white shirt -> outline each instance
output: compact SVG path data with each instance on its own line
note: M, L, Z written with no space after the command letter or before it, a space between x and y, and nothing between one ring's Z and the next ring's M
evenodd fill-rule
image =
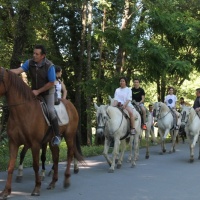
M123 105L129 100L128 106L133 107L132 103L131 105L132 97L132 93L131 89L127 87L123 88L119 87L121 88L117 88L115 91L114 98L114 100L118 100L116 101L121 102L122 106Z
M56 91L58 98L62 98L62 92L61 94L62 88L62 86L60 81L56 81L55 86Z
M170 94L165 97L165 101L164 101L167 105L168 107L175 108L176 103L177 101L177 99L176 95L172 94L171 96Z

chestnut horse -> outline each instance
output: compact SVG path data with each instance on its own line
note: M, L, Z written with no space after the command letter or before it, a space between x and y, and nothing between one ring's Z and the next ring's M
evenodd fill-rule
M8 167L8 174L6 184L4 190L0 194L0 199L6 199L11 193L12 176L17 156L18 150L20 145L25 145L26 147L31 149L33 162L33 167L35 174L35 186L32 193L33 196L40 196L41 181L39 173L39 161L40 149L43 144L41 144L46 133L49 128L42 111L41 107L40 102L32 92L29 86L19 77L15 74L10 71L0 68L0 97L5 95L6 99L9 109L9 115L7 127L7 132L9 139L9 153L10 155ZM74 106L70 101L66 100L62 100L63 104L64 104L69 116L69 123L66 125L60 127L60 132L65 140L68 148L67 152L67 165L66 170L64 176L64 188L68 187L70 184L70 167L73 157L77 158L78 161L83 161L83 158L77 149L79 148L76 143L76 139L78 123L79 118L77 111ZM50 146L52 153L53 162L54 168L54 172L51 183L49 184L48 189L53 189L58 178L58 170L59 152L59 148L56 146ZM50 142L53 136L52 131L46 139L45 143Z

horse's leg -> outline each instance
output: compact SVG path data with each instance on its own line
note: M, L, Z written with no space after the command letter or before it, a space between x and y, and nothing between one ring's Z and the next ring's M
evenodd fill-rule
M16 177L16 182L20 183L21 181L22 183L23 175L23 163L27 150L28 152L28 147L24 146L20 154L20 160L18 169L18 173Z
M105 138L104 145L104 149L103 154L106 160L109 165L110 167L112 163L112 162L108 155L108 152L110 144L110 140L106 137Z
M67 167L65 173L64 186L63 184L64 188L66 188L70 186L70 170L71 162L73 161L74 153L74 148L75 144L74 143L74 139L72 137L73 135L76 135L76 133L74 134L73 133L71 137L71 141L68 135L68 137L67 140L68 138L67 143L68 150L67 157Z
M52 165L51 169L48 174L49 177L53 175L54 171L54 165Z
M200 161L200 137L199 139L200 135L198 133L198 137L199 149L199 154L198 158Z
M148 159L149 157L149 141L150 131L148 128L146 131L145 129L145 133L146 147L146 154L145 158Z
M18 146L14 143L16 142L13 142L9 141L9 153L10 155L8 167L8 172L6 184L4 189L0 194L0 199L7 199L7 196L11 194L11 190L12 176L14 169L17 156L18 150Z
M178 130L174 130L170 131L170 132L172 140L172 145L170 150L169 153L175 152L175 148L177 136L178 134Z
M162 154L166 152L165 144L165 140L163 136L164 134L162 130L160 129L158 129L158 132L160 136L161 152L160 154Z
M126 140L125 139L121 141L121 153L117 163L117 167L118 169L121 168L123 160L124 154L126 147Z
M190 143L190 161L191 163L194 162L194 149L199 136L199 134L196 134L193 139L193 141L194 142Z
M74 174L77 174L79 172L78 161L75 157L74 159Z
M155 136L154 129L153 131L151 127L150 132L151 138L154 144L157 145L157 140Z
M131 164L132 169L136 164L136 161L138 158L139 140L140 133L138 133L134 135L134 142L133 146L134 150L134 153Z
M119 152L120 141L119 138L115 137L114 140L114 144L113 153L111 154L113 154L112 158L112 162L110 167L108 171L109 173L113 173L115 168L115 161L118 156Z
M48 185L47 189L54 189L55 187L55 183L57 182L58 178L58 170L59 154L59 147L57 146L52 146L51 142L49 145L52 155L53 163L52 170L53 168L53 174L51 183Z
M134 137L132 134L130 137L129 143L130 151L127 161L129 164L132 160L133 154L133 147Z
M40 145L33 144L32 148L31 148L33 160L33 167L35 174L35 186L32 193L30 194L33 196L39 196L40 194L41 183L41 179L39 173L39 159L40 149Z
M45 165L46 157L47 143L45 144L43 144L42 147L41 159L42 163L42 169L40 173L41 179L43 181L45 177Z

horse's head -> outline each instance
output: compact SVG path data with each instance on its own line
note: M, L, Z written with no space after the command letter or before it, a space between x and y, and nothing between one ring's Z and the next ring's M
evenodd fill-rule
M153 116L155 121L157 121L158 116L160 112L161 107L160 102L155 102L153 105Z
M106 110L107 106L103 105L102 105L98 107L96 103L94 103L94 104L96 111L97 126L96 131L97 135L102 136L103 136L107 120L108 120L108 115L106 114Z
M114 100L115 102L114 98L112 98L109 94L108 98L110 103L108 104L112 106L114 105Z
M181 127L184 128L188 121L190 117L190 115L193 115L194 114L193 110L194 112L194 109L190 107L185 106L182 108L181 115Z

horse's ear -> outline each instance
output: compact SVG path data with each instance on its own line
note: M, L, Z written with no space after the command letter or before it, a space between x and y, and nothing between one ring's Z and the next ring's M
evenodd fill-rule
M98 107L96 103L94 103L94 106L97 111L99 107Z
M109 100L111 101L112 99L110 95L108 95Z

